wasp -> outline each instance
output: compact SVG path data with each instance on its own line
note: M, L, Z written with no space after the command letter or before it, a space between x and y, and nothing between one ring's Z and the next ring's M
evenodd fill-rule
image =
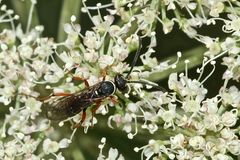
M156 88L159 88L160 86L147 83L148 82L140 81L129 81L127 80L140 54L141 44L141 39L139 36L139 46L131 65L131 67L128 73L125 77L121 74L118 74L115 76L113 81L109 80L104 80L92 86L89 86L85 89L76 93L72 94L62 94L62 97L61 97L54 102L49 106L46 109L46 115L48 119L53 120L64 120L70 117L72 117L82 112L82 116L81 123L85 121L86 115L86 111L89 106L96 104L96 106L92 111L93 115L97 109L105 98L113 96L115 94L116 90L118 90L122 92L126 90L127 88L127 83L141 83L146 85L150 85Z
M86 116L86 109L90 106L94 104L96 104L95 110L99 107L102 100L113 95L116 91L117 88L121 91L125 90L126 87L127 89L126 83L127 83L123 76L119 74L115 76L114 81L104 80L92 86L86 88L86 89L76 93L67 95L64 95L56 101L51 104L51 106L47 107L46 110L46 115L48 119L53 120L63 120L76 115L82 111L83 112L82 121L83 122Z

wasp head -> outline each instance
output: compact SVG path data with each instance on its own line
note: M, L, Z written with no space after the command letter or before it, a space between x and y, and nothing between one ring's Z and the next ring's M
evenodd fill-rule
M127 82L126 79L122 76L124 75L118 74L117 74L114 79L114 82L117 88L121 91L126 91L127 89L127 84L126 86Z

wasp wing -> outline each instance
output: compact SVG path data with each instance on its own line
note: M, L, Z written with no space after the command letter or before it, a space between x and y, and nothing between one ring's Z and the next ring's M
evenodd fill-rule
M94 104L95 102L101 100L107 96L99 96L96 92L99 87L100 87L101 83L99 83L92 86L74 94L68 96L58 97L54 100L46 104L45 108L45 112L48 119L53 120L63 120L68 118L74 116L79 113L83 110Z

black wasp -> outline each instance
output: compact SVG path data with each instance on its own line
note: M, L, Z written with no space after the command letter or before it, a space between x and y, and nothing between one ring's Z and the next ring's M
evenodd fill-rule
M46 107L46 115L48 119L53 120L63 120L76 115L82 111L82 118L81 122L85 121L86 113L86 109L90 106L96 103L96 107L92 110L93 114L99 106L102 100L108 97L110 97L115 93L117 89L122 92L126 90L127 88L127 83L139 83L147 85L151 85L151 86L161 90L163 89L159 86L147 83L148 82L138 81L129 81L127 80L140 54L141 44L141 39L139 36L139 46L133 61L131 65L131 68L128 73L125 77L123 75L119 74L118 74L114 77L114 81L107 80L103 80L103 81L98 83L83 90L73 94L65 95L57 100L50 104L50 106Z

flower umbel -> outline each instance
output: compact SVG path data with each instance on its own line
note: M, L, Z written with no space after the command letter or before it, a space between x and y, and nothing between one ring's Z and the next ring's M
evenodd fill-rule
M31 0L27 23L23 25L18 24L21 17L0 1L0 102L1 106L0 149L0 159L56 159L61 160L68 159L68 149L74 148L71 157L82 155L80 145L91 145L84 142L84 136L92 136L90 129L97 129L96 133L102 134L103 130L108 140L104 137L98 146L100 153L96 156L100 160L106 159L111 160L115 159L122 160L127 157L125 149L117 148L124 142L111 143L111 137L125 139L131 144L136 140L135 146L129 145L128 149L137 153L141 152L141 159L236 159L240 154L239 124L240 92L238 85L240 78L240 49L239 45L240 29L240 3L234 0L230 1L205 0L201 1L185 0L166 0L162 1L148 0L122 1L114 0L108 4L98 3L94 6L90 6L87 0L82 1L81 14L90 19L92 25L85 28L83 22L73 15L68 17L69 23L61 24L66 37L62 42L58 42L53 38L43 36L44 26L32 24L37 0ZM158 46L162 37L172 32L177 28L191 39L199 42L205 51L196 51L190 56L179 50L175 56L160 62ZM212 89L208 85L208 81L214 78L214 74L219 73L219 65L225 66L224 71L218 81L222 83L221 87ZM204 27L217 27L221 26L221 34L214 36L208 33L203 33ZM162 75L168 78L168 87L162 88L151 79L160 80ZM127 138L119 136L115 131L125 131ZM195 76L189 70L198 63ZM94 145L93 150L97 148L94 138L90 138ZM108 154L104 154L104 147L110 148ZM172 48L173 42L168 42ZM106 131L107 126L112 129ZM144 143L144 146L136 146ZM114 144L113 148L108 144Z

